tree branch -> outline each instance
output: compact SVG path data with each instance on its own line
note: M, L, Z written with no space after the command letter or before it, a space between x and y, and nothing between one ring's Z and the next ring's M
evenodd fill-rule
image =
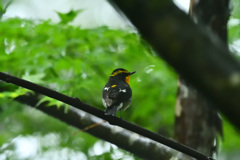
M86 104L82 102L78 99L69 97L60 93L38 85L30 82L10 75L2 72L0 72L0 79L6 82L14 84L34 91L38 93L42 94L60 101L75 107L76 108L84 111L95 116L105 120L112 124L119 126L133 132L150 139L158 142L188 155L200 160L207 160L212 159L188 147L159 135L136 125L112 116L105 116L103 111ZM58 118L60 118L56 113L56 107L55 109L51 108L43 107L40 109L45 110L50 110L47 112ZM73 126L77 127L79 124L79 119L75 119L76 123L72 124ZM76 114L70 110L68 114L73 115L71 114ZM66 115L61 115L67 119L70 118ZM146 159L149 155L144 154ZM113 139L118 138L120 138L114 136ZM107 134L103 134L103 140L105 135ZM121 146L122 145L116 144L117 145Z
M230 55L227 47L211 30L200 24L194 24L190 17L181 11L169 0L133 0L129 2L129 0L113 0L137 28L142 35L152 46L158 53L161 56L171 65L172 65L181 76L199 90L209 101L214 103L218 108L230 121L233 124L240 130L239 116L240 118L240 103L239 99L240 95L240 65L238 61Z
M196 91L192 86L187 83L181 78L179 78L178 95L177 97L175 123L175 136L177 141L182 143L203 153L210 156L214 156L218 151L218 142L219 140L217 134L219 133L223 138L222 122L221 118L217 112L215 107L208 103L205 98ZM225 44L227 47L227 24L229 16L229 0L191 0L190 4L190 14L194 20L196 24L203 23L211 29Z
M38 96L30 94L18 97L15 100L34 108L42 111L47 114L56 118L68 124L81 130L95 124L101 124L97 126L84 131L94 136L109 142L115 144L121 148L126 150L142 158L147 159L157 159L168 160L172 157L178 156L181 160L182 158L177 155L176 151L170 148L160 144L150 139L144 137L140 135L117 126L113 126L105 122L101 119L97 117L80 110L73 107L70 107L67 112L66 112L64 107L62 105L59 109L57 106L50 106L46 107L47 102L39 104L37 108L35 107L39 101Z

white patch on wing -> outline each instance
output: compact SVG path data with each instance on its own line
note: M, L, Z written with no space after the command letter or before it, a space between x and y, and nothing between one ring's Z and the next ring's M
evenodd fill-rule
M103 89L108 91L110 87L106 87Z
M123 104L124 103L120 103L120 104L117 108L117 110L120 110L122 108Z
M102 102L105 108L107 108L107 105L104 99L102 97Z
M126 89L121 90L120 88L119 92L126 92Z

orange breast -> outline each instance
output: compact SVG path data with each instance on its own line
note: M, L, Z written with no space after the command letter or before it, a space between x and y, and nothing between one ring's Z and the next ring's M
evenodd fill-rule
M129 83L130 75L125 78L125 82L129 85Z

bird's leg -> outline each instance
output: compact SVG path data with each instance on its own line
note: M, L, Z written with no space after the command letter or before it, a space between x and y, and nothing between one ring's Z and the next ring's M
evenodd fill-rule
M120 111L120 119L122 119L122 111Z

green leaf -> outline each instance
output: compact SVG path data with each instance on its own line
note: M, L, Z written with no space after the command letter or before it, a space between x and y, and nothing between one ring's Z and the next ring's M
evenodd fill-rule
M56 108L59 108L65 105L64 104L64 103L55 99L45 96L35 105L38 106L43 103L47 102L46 106L53 106L54 105L58 107Z
M76 11L70 10L69 12L65 13L57 12L57 13L61 20L60 23L63 24L67 24L76 18L76 16L80 13L84 11L85 10L81 9L79 10L74 10Z
M22 76L22 78L28 81L39 84L44 84L44 81L42 80L45 76L45 74L43 73L39 73L31 75L30 76L27 72L26 74Z

